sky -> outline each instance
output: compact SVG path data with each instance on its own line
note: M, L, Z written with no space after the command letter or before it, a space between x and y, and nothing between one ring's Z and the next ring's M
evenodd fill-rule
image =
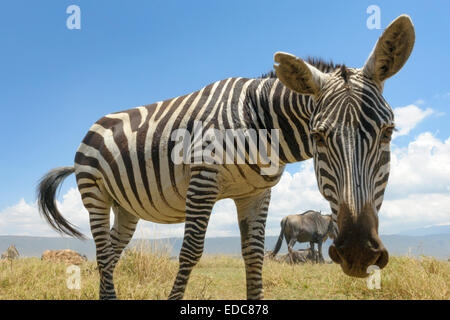
M380 234L390 234L425 226L450 223L450 120L447 107L450 102L450 19L450 1L330 1L326 3L310 1L117 1L59 0L37 1L8 0L2 2L0 13L0 103L1 115L0 137L0 235L21 235L58 236L41 219L36 209L35 190L38 180L53 167L72 165L77 148L90 126L105 114L155 102L198 90L212 82L230 77L256 77L272 69L274 52L287 51L300 57L319 56L352 67L362 67L383 29L399 15L405 13L411 16L416 29L416 43L410 59L398 74L385 82L384 96L394 110L398 129L392 142L391 175L380 215ZM329 205L318 192L312 164L310 160L288 166L280 182L273 190L266 233L270 235L278 234L280 220L284 216L312 209L330 212ZM63 184L58 200L62 214L89 235L87 212L83 209L73 176ZM230 199L217 202L206 236L235 236L239 234L234 204ZM136 235L146 237L182 236L184 224L163 226L141 221ZM66 8L77 4L81 13L81 29L68 29ZM380 29L369 29L367 23L373 13L366 11L373 4L380 9Z

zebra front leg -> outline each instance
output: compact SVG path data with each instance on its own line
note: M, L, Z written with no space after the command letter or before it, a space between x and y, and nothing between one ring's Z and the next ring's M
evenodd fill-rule
M186 204L186 216L184 238L179 257L179 269L175 281L168 299L173 300L183 298L187 283L191 272L202 256L206 231L212 209L217 199L218 191L216 178L217 172L211 169L192 170L190 183L187 191Z
M262 270L263 266L265 233L265 226L270 198L270 188L255 196L247 198L235 200L238 212L239 225L241 236L241 244L242 254L245 264L247 292L247 299L251 300L262 299L263 295Z

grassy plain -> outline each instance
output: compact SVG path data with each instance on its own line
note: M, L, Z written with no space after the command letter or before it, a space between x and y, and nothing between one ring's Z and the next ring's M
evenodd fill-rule
M389 265L381 271L381 288L370 290L365 279L357 279L346 276L337 264L313 264L291 265L266 259L264 264L263 275L265 299L419 299L450 299L450 262L442 261L427 257L414 258L405 256L399 257L390 257ZM66 264L43 261L38 258L20 258L11 264L7 261L0 262L0 299L98 299L99 278L95 262L89 261L80 266L81 276L81 288L77 290L69 290L66 283L69 276ZM116 292L119 299L166 299L169 293L178 268L178 261L171 259L168 250L135 248L128 251L119 262L115 271ZM212 299L216 300L245 299L245 275L243 259L227 256L204 256L193 271L185 295L185 299Z

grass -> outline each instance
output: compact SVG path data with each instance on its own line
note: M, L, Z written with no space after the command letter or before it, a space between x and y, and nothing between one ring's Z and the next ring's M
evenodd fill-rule
M450 262L441 261L428 257L414 258L405 256L401 257L393 256L386 268L381 271L381 289L369 290L365 279L350 278L343 273L337 264L320 264L290 265L265 259L263 272L265 299L436 299L449 300ZM42 261L38 258L21 258L13 262L12 269L9 262L0 262L0 299L98 299L99 278L95 262L87 262L80 266L81 276L81 290L68 290L66 282L70 275L66 273L67 264ZM170 250L166 248L146 248L139 246L128 251L116 266L115 277L116 290L119 299L166 299L169 293L178 269L178 261L170 258ZM185 299L245 299L245 275L243 259L223 255L221 256L204 256L193 271L186 290Z

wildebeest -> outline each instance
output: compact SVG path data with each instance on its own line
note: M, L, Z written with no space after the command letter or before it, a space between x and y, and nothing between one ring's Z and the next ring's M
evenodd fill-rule
M276 255L281 248L283 237L285 237L289 252L291 252L296 242L309 242L311 252L314 252L314 243L318 243L318 255L316 255L316 262L323 262L324 260L322 253L322 244L329 237L333 239L337 236L337 225L332 220L332 215L322 215L320 212L309 210L301 214L290 215L283 218L280 223L281 227L279 238L273 251L273 255Z
M315 262L318 253L316 250L312 250L309 248L310 249L288 250L290 251L286 254L276 257L273 253L272 251L268 251L264 256L268 258L279 262L283 262L291 264L300 264L310 262Z

